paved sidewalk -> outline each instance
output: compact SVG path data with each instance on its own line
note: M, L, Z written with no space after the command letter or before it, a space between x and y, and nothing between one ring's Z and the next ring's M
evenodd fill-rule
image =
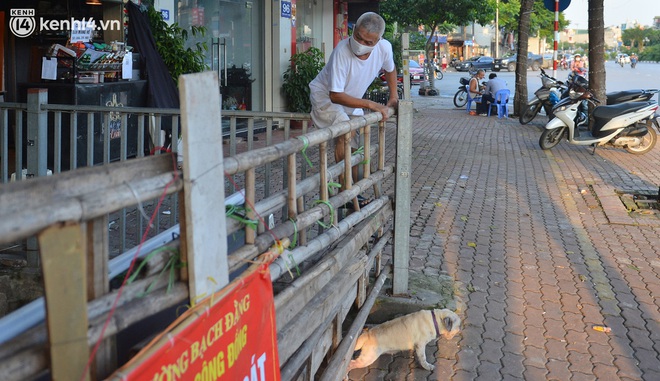
M635 156L623 150L599 149L592 156L590 148L561 143L551 151L540 150L538 142L544 117L540 116L529 126L520 125L517 120L468 116L464 109L454 109L451 100L416 96L415 103L411 221L411 272L434 275L446 272L466 286L467 294L462 333L449 342L442 340L427 346L427 359L437 367L432 373L420 367L409 352L383 356L368 368L354 370L349 374L353 380L660 380L660 231L656 215L642 215L624 220L609 221L624 205L604 200L616 190L657 190L660 183L660 146L647 155ZM610 326L611 333L595 331L593 325ZM389 193L393 184L385 184Z

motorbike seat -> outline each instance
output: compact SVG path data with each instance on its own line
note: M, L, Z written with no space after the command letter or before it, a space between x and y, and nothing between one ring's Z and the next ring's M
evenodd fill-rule
M592 115L594 117L596 129L603 126L612 119L618 116L631 112L635 112L648 106L655 102L625 102L627 103L614 104L616 105L599 106L594 109Z
M623 91L611 92L606 94L607 100L607 105L620 104L618 103L628 102L636 100L645 100L650 98L654 94L648 93L642 89L636 89L632 90L627 90ZM648 94L648 97L645 96Z

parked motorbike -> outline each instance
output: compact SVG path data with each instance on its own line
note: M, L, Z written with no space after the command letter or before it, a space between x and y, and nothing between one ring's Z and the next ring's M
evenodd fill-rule
M636 89L632 90L627 90L607 93L606 96L607 98L606 105L610 105L628 102L649 101L656 94L660 91L659 89Z
M553 148L566 136L569 143L577 145L592 145L595 151L596 147L606 145L625 149L629 152L635 154L643 154L648 152L655 146L657 139L656 129L660 129L655 113L658 108L657 101L635 101L595 107L592 113L594 121L592 128L584 131L578 128L578 122L581 102L585 100L595 105L600 103L588 88L588 80L578 76L574 82L569 84L568 96L556 104L553 109L554 118L546 124L545 129L539 140L540 147L545 150Z
M550 99L550 95L554 92L564 93L567 89L567 86L562 82L550 76L541 68L541 74L540 74L542 85L539 89L535 91L535 98L529 101L525 109L521 113L519 117L519 122L524 125L532 121L540 111L543 108L550 119L552 119L552 108L555 102Z
M458 88L458 90L454 96L453 100L455 107L460 108L465 106L467 102L467 95L466 87L469 83L470 79L469 77L460 77L459 81L461 85Z

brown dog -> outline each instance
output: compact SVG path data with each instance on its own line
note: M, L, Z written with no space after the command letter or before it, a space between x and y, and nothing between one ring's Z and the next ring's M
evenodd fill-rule
M448 340L452 339L460 330L461 318L455 313L446 309L436 309L432 310L423 310L397 318L379 325L363 333L357 340L354 355L358 354L358 358L350 361L347 372L353 369L366 367L374 362L381 354L414 349L420 364L424 369L432 371L435 367L427 362L425 348L428 343L441 335Z

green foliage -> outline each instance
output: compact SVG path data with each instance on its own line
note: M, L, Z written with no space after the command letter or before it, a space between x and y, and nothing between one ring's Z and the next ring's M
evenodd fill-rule
M310 91L309 84L318 74L323 68L325 64L324 58L321 50L311 47L307 51L294 54L290 59L290 66L283 75L283 81L282 90L287 100L288 110L292 112L296 112L307 113L311 112Z
M169 25L164 21L160 12L152 6L147 7L150 27L156 43L156 47L159 53L166 65L175 83L178 83L178 77L183 74L194 73L203 71L209 68L204 61L208 47L205 41L198 41L191 47L186 48L185 45L189 38L197 39L202 38L206 35L206 28L202 26L192 26L190 31L182 28L176 23Z
M495 18L495 8L491 0L447 0L443 1L433 0L385 0L380 3L381 14L388 25L396 22L403 27L410 27L416 30L420 26L424 27L423 33L411 33L410 49L418 49L426 51L427 55L433 48L431 40L436 31L446 33L452 30L454 25L465 25L474 22L484 25L489 24ZM422 38L418 39L421 34Z
M422 33L418 31L416 31L409 34L409 49L412 50L422 50L427 51L426 47L428 38Z
M654 44L656 45L649 46L641 53L639 55L639 59L643 61L647 61L660 62L660 44Z
M402 49L400 33L396 33L396 30L393 24L386 24L385 32L383 38L387 40L391 43L393 48L394 62L396 67L398 68L402 67L402 54L401 56Z
M530 35L549 38L552 38L554 34L554 12L546 9L543 0L535 0L530 19L531 24ZM517 32L521 4L519 0L511 0L506 3L500 1L499 6L499 25L508 32L512 31ZM562 30L569 25L570 22L566 20L563 13L559 13L559 30Z
M489 0L456 0L448 1L426 0L383 0L380 7L382 16L389 23L397 22L403 26L417 27L423 25L427 34L433 35L437 28L442 25L465 25L472 22L476 22L482 25L486 25L494 19L495 13L495 9Z

